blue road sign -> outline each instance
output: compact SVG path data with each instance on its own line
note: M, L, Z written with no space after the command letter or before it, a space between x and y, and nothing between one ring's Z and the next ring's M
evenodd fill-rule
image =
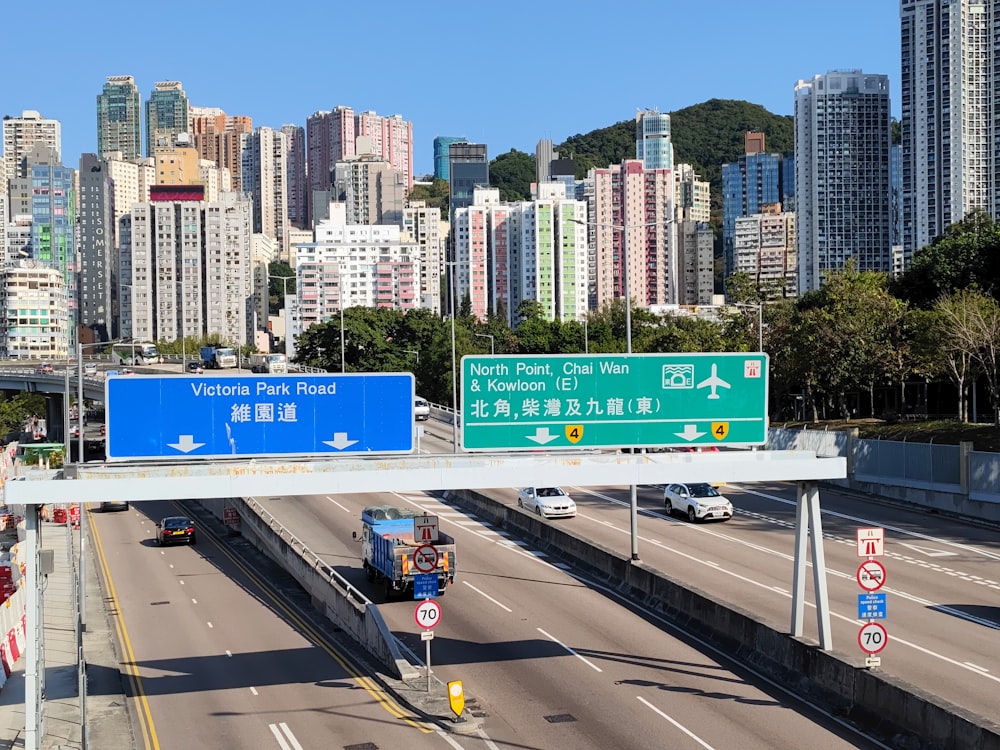
M439 591L439 585L438 576L435 572L430 574L417 574L413 576L414 586L414 600L437 598Z
M865 620L886 619L887 601L886 593L881 592L875 593L858 594L858 619Z
M107 459L194 458L293 455L337 455L347 453L407 453L413 450L413 425L414 379L411 373L380 374L211 375L121 376L106 379Z

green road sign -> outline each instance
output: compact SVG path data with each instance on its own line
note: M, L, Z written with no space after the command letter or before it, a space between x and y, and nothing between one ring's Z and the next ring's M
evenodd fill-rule
M754 445L765 443L767 431L768 357L763 353L688 353L680 354L492 356L466 356L462 358L462 445L465 450L514 450L610 447L640 447Z

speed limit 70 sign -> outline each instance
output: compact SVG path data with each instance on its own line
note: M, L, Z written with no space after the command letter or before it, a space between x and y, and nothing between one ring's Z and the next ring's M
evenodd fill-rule
M860 628L858 636L858 642L861 649L868 654L876 654L882 651L887 644L887 633L885 628L880 624L876 622L869 622Z
M430 599L422 601L416 608L414 616L417 625L426 630L431 630L438 624L441 618L441 609L437 602Z

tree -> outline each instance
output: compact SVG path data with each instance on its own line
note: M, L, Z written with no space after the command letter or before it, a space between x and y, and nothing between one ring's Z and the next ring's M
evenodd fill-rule
M537 177L534 156L512 149L508 153L500 155L490 163L489 170L490 186L499 188L501 201L522 201L530 199L530 187Z
M994 424L1000 427L1000 355L1000 303L973 287L958 292L945 299L935 308L943 317L945 327L942 332L947 338L942 342L945 347L953 347L958 350L950 356L968 357L977 365L980 373L986 377L991 404L994 410Z
M430 185L414 185L407 197L408 202L423 201L427 207L440 209L442 217L447 217L449 213L450 195L450 187L448 181L435 178Z

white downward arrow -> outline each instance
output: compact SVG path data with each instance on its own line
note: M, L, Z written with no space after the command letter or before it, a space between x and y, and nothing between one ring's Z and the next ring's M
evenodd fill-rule
M697 426L693 424L689 424L684 426L684 431L681 433L674 433L679 437L688 441L695 440L707 433L697 431Z
M346 432L335 432L333 441L322 441L323 443L332 447L338 450L341 450L357 443L359 440L349 440Z
M551 435L548 428L537 428L534 435L528 435L527 438L528 439L542 445L544 445L559 437L556 435Z
M204 445L204 443L197 443L193 441L193 435L179 435L177 443L172 444L168 444L168 446L184 453L188 453Z

